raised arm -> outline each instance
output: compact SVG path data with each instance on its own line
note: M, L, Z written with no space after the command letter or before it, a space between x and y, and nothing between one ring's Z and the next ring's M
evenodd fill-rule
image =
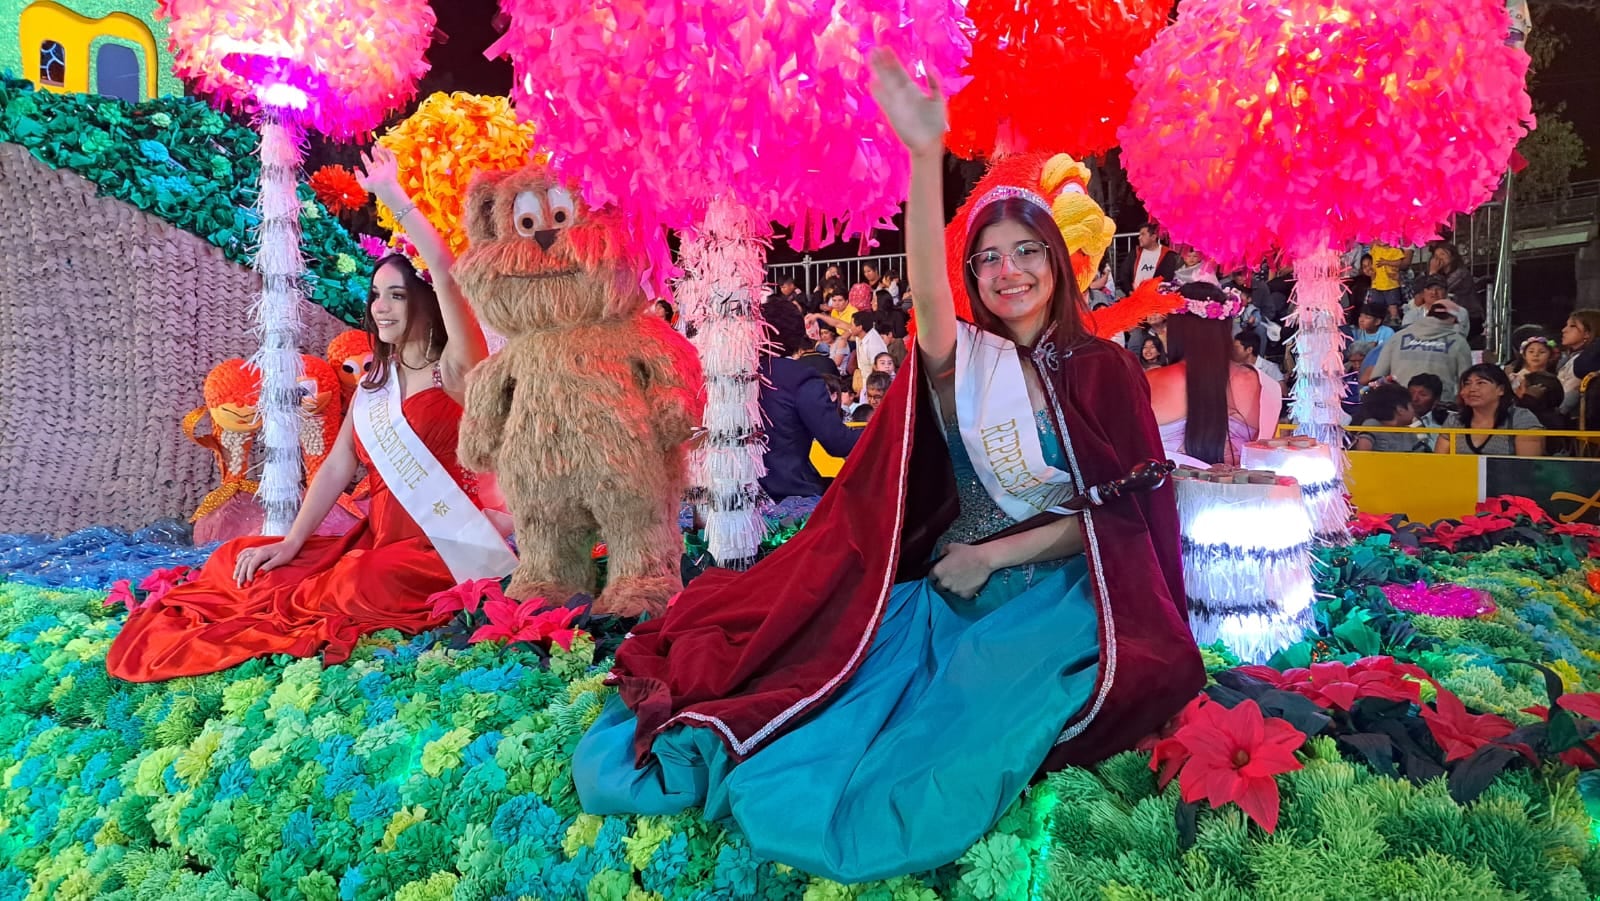
M911 178L905 218L908 278L914 287L913 301L917 330L916 347L936 387L953 381L957 322L946 266L943 212L943 142L946 129L946 102L931 71L927 90L918 85L893 53L880 48L871 56L875 77L871 92L911 156Z
M416 206L398 180L398 163L391 150L375 144L363 158L363 172L361 183L393 211L397 223L403 229L427 267L436 293L448 339L441 362L442 375L448 389L459 395L464 389L465 375L487 355L487 345L480 326L452 276L453 256L448 245Z

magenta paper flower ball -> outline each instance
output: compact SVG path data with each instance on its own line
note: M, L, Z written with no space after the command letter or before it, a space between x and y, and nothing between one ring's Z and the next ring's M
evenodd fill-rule
M1525 84L1528 56L1505 43L1510 24L1503 1L1398 4L1383 0L1184 0L1179 16L1139 58L1132 75L1136 93L1126 123L1119 131L1123 164L1149 212L1174 236L1225 266L1252 263L1277 249L1297 258L1313 251L1374 239L1405 247L1425 243L1452 213L1470 211L1492 194L1519 139L1533 121Z
M558 173L578 180L591 204L618 203L643 221L675 228L693 227L714 198L726 198L817 240L865 232L894 216L910 185L908 157L869 94L868 52L879 45L893 49L907 65L936 71L948 92L959 88L971 29L958 0L772 0L756 4L723 0L502 0L511 25L490 53L505 52L514 64L513 99L520 116L533 121Z
M425 56L433 35L436 17L426 0L162 0L157 14L167 19L175 72L202 92L233 108L252 111L263 105L263 89L271 86L266 103L295 110L305 126L337 138L362 136L415 96L418 79L430 68Z

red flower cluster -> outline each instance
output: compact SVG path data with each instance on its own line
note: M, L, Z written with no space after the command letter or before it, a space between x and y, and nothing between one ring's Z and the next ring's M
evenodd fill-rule
M1586 740L1583 747L1574 747L1560 753L1559 760L1582 771L1600 768L1600 733ZM1557 705L1572 714L1600 723L1600 693L1564 694L1556 701ZM1550 710L1542 705L1524 709L1524 711L1548 720Z
M1308 668L1295 668L1281 672L1266 666L1240 666L1237 671L1268 683L1277 688L1299 694L1323 707L1349 711L1357 699L1368 697L1419 703L1421 683L1433 681L1421 667L1396 661L1393 657L1378 656L1360 659L1350 664L1334 661L1316 663Z
M512 643L522 641L538 643L547 640L569 651L577 630L570 625L577 612L569 608L542 609L546 601L537 598L519 603L502 597L485 603L483 609L490 623L475 631L469 639L472 643L497 640Z
M129 613L149 606L162 599L176 587L188 581L191 568L186 566L179 566L167 569L157 569L146 576L137 587L139 592L145 593L141 601L128 579L116 580L103 604L108 607L123 604Z
M476 613L485 601L506 601L499 580L489 578L466 581L444 591L433 594L427 599L432 605L431 615L437 619L457 612Z
M1246 700L1230 709L1200 694L1170 724L1171 734L1155 742L1150 769L1160 771L1159 783L1163 788L1177 775L1184 802L1194 803L1204 799L1214 808L1236 802L1248 817L1269 833L1275 831L1280 811L1281 797L1275 776L1303 768L1294 752L1304 745L1307 736L1282 719L1265 717L1254 700Z
M1520 516L1526 516L1533 525L1552 524L1553 520L1550 515L1529 498L1512 495L1503 495L1487 499L1476 506L1475 513L1515 519Z
M1470 756L1481 747L1505 737L1515 730L1515 725L1505 718L1494 714L1473 715L1468 713L1459 698L1440 686L1433 707L1422 706L1421 714L1433 738L1446 753L1446 762L1453 762ZM1515 749L1523 753L1537 764L1537 759L1531 750L1524 745L1514 745Z
M335 215L359 209L367 203L368 193L351 170L345 167L336 165L327 165L318 169L310 176L308 183L319 200Z
M1380 515L1361 512L1354 512L1350 525L1350 530L1355 537L1363 537L1380 532L1390 534L1395 534L1395 528L1389 516Z
M1516 523L1512 520L1499 515L1477 515L1463 518L1457 522L1440 522L1433 530L1431 534L1423 538L1424 542L1442 547L1448 551L1455 552L1458 543L1469 538L1489 536L1501 531L1515 527Z

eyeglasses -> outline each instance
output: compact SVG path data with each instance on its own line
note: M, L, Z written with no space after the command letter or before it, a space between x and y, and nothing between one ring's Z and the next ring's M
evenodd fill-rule
M989 280L997 279L1002 273L1005 261L1009 258L1014 268L1019 272L1034 273L1040 272L1048 265L1049 255L1048 246L1040 241L1026 241L1019 244L1007 254L996 250L986 250L972 255L967 261L968 266L978 279Z

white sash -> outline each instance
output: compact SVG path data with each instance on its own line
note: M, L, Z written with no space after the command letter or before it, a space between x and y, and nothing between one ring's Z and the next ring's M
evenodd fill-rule
M962 440L982 484L1003 512L1019 523L1043 512L1070 513L1061 505L1075 493L1071 473L1046 464L1032 405L1028 393L1017 347L1008 340L958 320L955 381L957 416Z
M477 507L409 425L403 416L398 369L391 364L390 377L380 389L359 388L355 394L352 413L356 432L385 484L430 540L458 583L480 578L500 578L512 572L518 562L492 521Z

